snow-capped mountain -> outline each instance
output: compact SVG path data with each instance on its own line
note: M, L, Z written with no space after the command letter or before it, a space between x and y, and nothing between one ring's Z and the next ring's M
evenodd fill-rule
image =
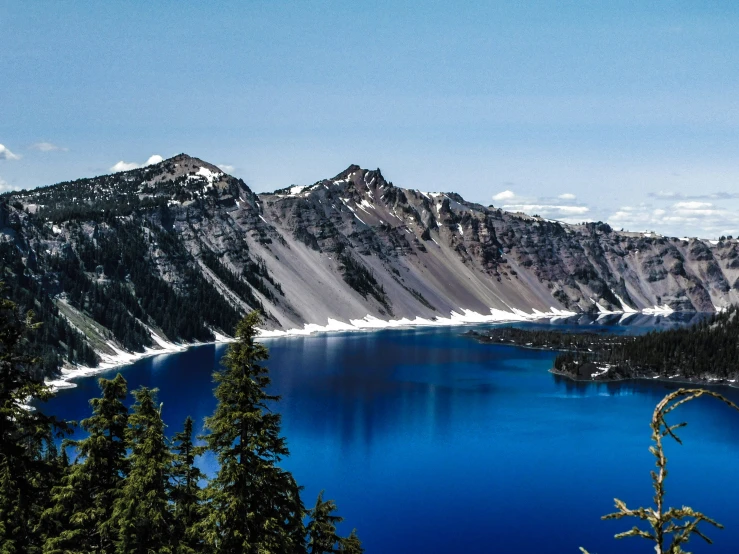
M0 209L2 267L11 296L25 308L34 307L49 332L34 341L47 357L46 370L62 363L91 364L124 351L140 351L171 342L205 340L231 332L239 315L256 307L266 314L264 330L369 327L384 322L471 321L539 313L666 311L710 311L739 302L739 243L733 239L717 243L615 231L603 223L571 225L467 202L457 194L424 192L396 187L380 171L351 166L334 177L306 186L292 186L267 194L255 194L242 181L201 160L183 154L144 168L4 195Z

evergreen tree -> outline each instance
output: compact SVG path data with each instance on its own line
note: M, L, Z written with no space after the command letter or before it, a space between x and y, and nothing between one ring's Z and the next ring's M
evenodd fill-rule
M171 455L167 447L160 410L155 406L156 390L142 387L132 393L136 401L128 418L127 443L130 450L128 461L130 468L119 495L114 504L113 517L117 530L116 551L120 554L146 554L150 552L168 553L172 551L169 545L171 541L172 519L168 504L167 492L169 477Z
M362 554L366 551L361 547L361 542L356 533L356 529L353 529L349 537L342 539L340 545L339 552L346 554Z
M49 468L48 479L40 484L45 498L48 499L45 503L45 512L41 514L39 523L36 531L39 537L39 544L43 545L49 538L57 536L63 531L61 523L58 519L46 517L46 513L51 506L52 492L55 486L59 485L69 469L69 462L65 448L62 448L60 453L54 443L51 443L46 453L46 460Z
M203 514L203 510L200 504L200 492L199 483L204 477L203 473L194 464L195 458L201 450L193 444L193 420L188 416L184 423L183 430L173 436L173 458L170 497L174 510L174 526L173 539L174 549L177 554L187 554L201 552L203 548L203 543L196 527Z
M220 468L205 490L208 512L203 525L206 542L218 552L228 553L301 552L304 547L303 508L299 495L299 489L291 475L276 465L288 452L285 440L280 434L281 416L268 408L278 397L267 394L266 389L270 382L267 369L259 364L268 358L267 348L254 341L261 316L256 312L251 312L236 326L236 341L230 345L221 370L214 374L218 404L213 416L206 419L205 425L209 433L204 437L208 448L216 455Z
M44 401L52 395L51 390L36 373L36 360L23 353L26 333L39 327L31 323L33 315L30 311L25 318L19 314L15 303L4 298L0 302L0 552L7 553L16 552L31 553L39 551L40 541L37 531L39 518L48 500L48 488L44 487L53 477L53 470L48 461L46 454L55 434L67 430L66 426L36 409L30 410L25 404L32 398ZM1 282L0 289L4 290Z
M0 456L0 554L14 554L23 552L23 546L25 542L24 531L25 522L21 508L22 503L16 480L11 472L9 464L6 458Z
M308 539L308 550L309 554L333 554L339 552L338 546L343 541L337 534L336 524L344 520L341 516L333 515L337 508L335 502L332 500L323 501L323 491L320 492L317 498L315 506L309 513L311 520L307 525Z
M68 443L77 448L78 459L70 468L60 484L52 489L52 505L43 515L48 526L57 525L62 531L58 535L49 537L44 546L44 553L114 552L115 529L112 521L113 505L123 485L127 467L125 434L127 426L128 413L123 401L126 397L127 383L119 373L113 380L99 379L102 397L90 400L94 415L81 422L82 428L89 433L88 437Z

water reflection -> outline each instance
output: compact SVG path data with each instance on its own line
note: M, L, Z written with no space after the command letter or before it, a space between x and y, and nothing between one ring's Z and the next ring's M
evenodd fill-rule
M594 332L593 325L600 331L621 334L641 334L653 330L666 330L694 324L712 316L712 313L688 312L674 312L664 315L650 315L638 313L630 314L580 314L566 318L558 318L536 322L517 323L512 325L523 328L544 329L555 329L576 332Z
M469 412L490 409L498 387L495 382L495 371L505 371L504 361L511 357L497 348L478 344L460 337L450 343L448 330L409 330L366 334L349 334L342 337L342 349L330 348L326 344L337 339L329 337L313 337L291 340L289 344L271 342L273 387L285 397L284 416L292 427L302 434L320 439L339 436L347 448L360 441L369 450L375 437L389 435L401 436L426 432L442 436L448 433L454 419L465 418ZM541 359L542 355L536 352L533 357Z
M643 381L580 383L548 373L556 353L480 343L462 335L465 329L447 328L336 334L266 341L271 354L272 391L282 396L283 427L292 455L283 462L306 488L304 497L310 502L322 488L336 500L350 527L357 526L369 552L396 554L409 552L482 554L490 552L490 532L496 533L496 552L519 552L521 534L534 527L540 532L527 536L529 550L539 554L577 551L580 543L601 554L622 553L624 544L611 539L624 526L600 522L599 515L609 511L614 494L636 505L649 502L649 418L657 401L680 384ZM739 527L731 500L739 494L739 484L728 479L717 484L720 475L739 458L739 419L718 403L701 402L679 408L674 421L688 420L689 426L681 432L687 447L670 446L671 495L707 512L728 525L710 552L732 553L739 542ZM176 355L144 359L123 371L131 389L143 385L159 388L169 435L179 431L187 414L200 422L214 410L211 375L226 348L210 345ZM93 379L85 379L77 389L62 392L49 406L57 415L76 420L89 415L88 399L98 393ZM581 317L561 328L576 329L604 328L618 332L643 332L649 325L675 325L683 319L633 317L631 327ZM738 401L739 390L717 389ZM201 462L209 472L215 469L212 457ZM692 476L701 476L697 487Z

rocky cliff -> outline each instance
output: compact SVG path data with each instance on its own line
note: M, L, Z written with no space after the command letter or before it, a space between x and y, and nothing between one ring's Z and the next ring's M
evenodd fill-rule
M307 324L327 325L329 318L346 323L369 316L384 320L449 318L452 312L557 312L636 311L658 307L679 311L712 311L739 301L739 242L731 240L716 243L614 231L604 223L572 225L470 203L454 193L431 193L397 187L379 171L352 166L334 177L306 186L293 186L267 194L255 194L242 181L201 160L183 154L145 168L3 195L0 207L2 271L11 296L45 323L47 337L34 339L45 354L47 370L62 363L95 364L101 354L157 348L161 342L211 340L215 333L229 333L241 314L257 307L266 314L265 329L293 329Z

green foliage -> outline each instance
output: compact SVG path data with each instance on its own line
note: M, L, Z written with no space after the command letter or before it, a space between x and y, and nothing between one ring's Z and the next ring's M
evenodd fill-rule
M32 353L40 358L38 369L45 376L56 374L64 364L98 365L99 360L94 348L100 348L99 340L114 339L129 351L140 352L154 344L147 326L155 327L171 341L211 341L214 337L211 329L232 330L242 315L206 278L184 245L176 221L209 219L220 209L234 205L234 198L252 195L243 182L223 174L215 187L200 175L183 173L183 166L196 167L198 161L183 155L150 167L3 195L0 199L0 219L17 234L0 245L0 279L7 280L13 300L26 310L33 308L44 327L30 338ZM245 279L272 301L282 287L269 276L264 263L249 261ZM86 320L81 325L62 303L66 303L104 327L102 337L88 329ZM248 304L261 308L257 300Z
M189 554L203 551L204 546L196 526L205 513L200 501L200 490L199 483L205 476L195 465L195 458L202 450L193 444L193 420L188 416L184 423L183 430L172 437L173 449L170 491L174 520L173 537L173 543L178 554Z
M173 233L162 230L147 233L134 223L114 221L109 232L97 232L94 242L81 235L77 241L81 245L79 255L86 271L94 271L99 265L111 283L105 286L105 295L119 302L122 307L114 310L109 317L120 316L123 333L128 333L138 349L151 343L148 334L145 340L137 336L137 319L147 321L149 317L171 340L214 340L209 325L224 329L234 329L240 315L192 266L194 260L177 240ZM172 285L160 277L150 253L150 240L166 252L183 276L180 290L176 290ZM94 315L103 312L101 299L90 294L91 285L84 286L86 278L82 276L73 280L82 284L82 290L76 290L74 284L65 281L64 285L74 303ZM73 263L68 263L60 274L73 276ZM99 320L106 326L113 325L109 320Z
M123 403L128 388L125 380L119 373L113 380L99 379L102 396L91 400L93 415L81 422L81 427L90 434L82 440L68 442L77 449L78 457L58 486L53 488L51 506L44 515L49 520L57 521L62 530L60 534L47 540L44 550L47 554L71 551L89 551L114 552L115 527L112 517L114 504L123 486L128 466L126 455L126 432L128 421L128 411Z
M356 533L356 529L353 529L349 537L342 539L339 549L339 553L350 554L363 554L365 551L363 547L361 546L361 542Z
M176 337L188 340L213 340L213 334L206 326L210 325L222 330L235 328L240 318L240 314L194 267L195 261L173 231L158 230L155 236L159 246L169 257L178 268L183 277L183 289L180 294L170 295L168 309L156 310L157 296L152 297L153 302L145 302L145 310L150 313L159 313L163 325L179 327L175 333L162 327L168 337ZM187 302L182 302L182 297L186 298ZM196 326L192 328L192 322L196 322ZM137 291L141 290L137 284Z
M278 467L277 463L289 453L284 438L280 436L280 414L271 411L271 404L280 398L265 392L270 382L267 369L259 364L268 358L267 348L254 340L261 317L257 312L251 312L236 327L236 341L230 346L223 363L224 369L214 374L218 404L214 414L206 419L205 426L208 432L204 437L208 448L216 455L220 466L217 474L204 489L208 512L203 524L204 537L208 545L220 552L292 552L298 550L303 542L304 531L302 522L304 511L299 494L299 489L291 474Z
M177 554L209 553L296 554L340 552L358 554L364 552L355 531L347 538L338 537L335 502L319 500L308 515L301 502L300 489L291 474L277 465L289 452L280 431L280 415L271 410L278 398L265 392L270 382L267 369L260 364L267 359L267 348L254 341L260 316L254 311L240 322L236 330L237 341L229 346L222 370L215 373L217 407L212 417L207 417L205 443L221 463L217 475L208 482L195 463L206 447L193 444L193 420L187 417L182 431L174 435L171 446L166 439L155 390L141 388L133 392L135 403L130 412L124 405L128 384L119 373L113 380L99 379L101 397L91 400L92 415L80 423L87 436L75 441L67 441L59 453L52 439L67 428L36 410L27 410L23 405L31 395L41 400L48 397L49 389L30 371L34 360L20 353L24 334L34 326L19 316L12 301L0 301L0 447L0 554L166 553ZM70 466L65 451L68 446L76 448L76 460Z
M336 252L343 278L346 283L365 298L369 295L373 297L390 313L392 313L390 302L385 292L383 285L376 280L371 270L369 270L360 262L353 257L342 243L339 243Z
M323 490L318 496L314 507L310 512L311 520L307 526L308 538L308 548L310 554L333 554L339 552L339 545L342 541L341 537L337 535L336 525L344 519L338 515L333 515L336 510L336 506L333 500L323 501Z
M729 379L739 375L739 343L736 339L739 334L739 308L731 307L727 311L715 315L692 326L657 332L653 331L640 337L608 337L608 341L593 347L594 352L585 354L564 353L555 360L555 367L565 372L575 372L578 365L589 362L610 364L615 366L615 372L624 377L655 373L661 375L679 375L690 378L699 378L715 377Z
M203 250L201 257L203 262L214 274L243 300L250 308L263 310L263 304L257 299L249 285L245 282L236 274L223 265L214 253L208 250ZM270 298L273 294L267 288ZM259 280L260 284L263 285L263 281Z
M117 531L116 550L119 554L145 554L149 552L171 553L170 541L173 522L167 492L170 476L171 456L167 447L160 410L155 404L156 391L143 387L133 392L136 402L129 418L126 436L130 454L128 460L130 470L115 501L112 517Z
M97 357L85 340L84 336L76 330L62 317L50 296L55 290L52 275L48 274L33 277L24 263L21 251L11 243L3 241L0 245L0 275L5 281L7 296L24 312L33 311L35 320L43 324L24 338L28 353L38 360L34 367L40 374L47 375L54 373L65 359L71 363L80 363L90 366L97 366Z
M13 554L23 551L23 547L28 543L24 529L26 523L22 508L24 502L18 487L18 484L12 472L7 459L3 456L0 460L0 554Z
M54 474L48 455L54 436L67 430L67 426L37 410L31 410L25 405L32 397L42 401L50 397L51 391L35 370L36 359L24 354L27 333L38 328L38 324L32 324L32 312L25 317L19 314L16 304L3 297L0 301L0 552L39 552L40 540L36 528L48 494L47 484Z
M175 165L189 158L184 154L157 164L133 170L90 178L85 178L27 191L14 192L9 195L16 199L30 199L40 208L39 215L42 219L58 223L72 220L98 222L139 215L143 212L165 211L172 199L180 202L191 200L207 206L214 205L218 200L214 189L204 190L207 181L203 179L193 179L191 175L175 175ZM238 197L239 190L245 187L243 181L224 175L226 187L222 193Z

